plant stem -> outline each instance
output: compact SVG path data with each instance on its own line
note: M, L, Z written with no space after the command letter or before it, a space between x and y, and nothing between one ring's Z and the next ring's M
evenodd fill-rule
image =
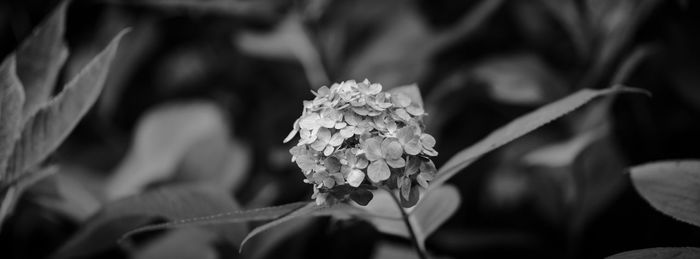
M420 259L428 259L426 252L421 248L423 247L419 244L414 230L410 222L408 215L403 208L399 200L390 189L384 188L385 191L387 191L394 201L397 206L398 210L401 212L402 218L407 228L414 248Z

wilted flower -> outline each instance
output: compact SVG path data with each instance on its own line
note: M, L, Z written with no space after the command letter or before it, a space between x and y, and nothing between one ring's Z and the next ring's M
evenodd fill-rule
M319 205L350 199L364 205L370 200L360 200L364 195L352 195L356 192L366 194L367 190L382 187L400 189L403 199L408 202L410 194L418 190L417 185L427 188L429 183L434 177L436 170L430 158L437 155L434 137L422 131L422 118L425 114L420 102L401 92L382 92L382 85L365 80L359 83L352 80L334 84L330 87L323 86L314 93L316 97L310 101L304 101L302 115L294 122L293 129L284 141L286 143L298 134L300 138L296 146L290 149L292 157L307 178L303 181L314 185L313 197Z

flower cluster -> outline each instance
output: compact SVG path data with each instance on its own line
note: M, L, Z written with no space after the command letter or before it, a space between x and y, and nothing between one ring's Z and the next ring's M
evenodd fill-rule
M315 98L310 101L304 101L302 115L294 123L294 128L284 141L286 143L298 134L300 139L297 145L290 149L292 159L303 172L306 178L304 182L315 185L313 197L319 205L343 200L350 198L361 204L365 204L372 198L362 199L358 193L372 194L366 190L382 186L400 190L402 202L409 206L417 201L419 189L416 185L426 188L437 172L430 157L438 155L434 148L436 141L432 136L423 132L422 117L426 115L420 102L401 92L382 92L382 85L367 81L357 82L351 80L340 83L336 83L329 87L324 86L314 92Z

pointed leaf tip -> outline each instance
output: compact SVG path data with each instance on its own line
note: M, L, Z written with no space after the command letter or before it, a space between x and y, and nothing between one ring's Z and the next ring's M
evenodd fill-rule
M73 78L63 87L63 91L42 106L26 120L19 139L14 144L14 150L8 161L7 174L19 174L48 157L64 140L97 100L104 86L112 61L115 56L120 40L130 29L121 30L104 49L99 53Z
M440 185L485 154L490 152L519 138L577 109L587 103L598 97L621 92L641 92L641 89L616 86L615 87L603 89L582 89L566 97L541 107L534 111L519 117L504 126L495 130L486 137L475 144L460 151L447 161L440 169L435 179L431 184L431 189Z

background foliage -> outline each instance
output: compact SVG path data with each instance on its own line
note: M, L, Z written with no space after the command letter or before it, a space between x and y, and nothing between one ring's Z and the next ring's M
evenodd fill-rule
M433 256L452 258L504 258L515 257L562 258L599 258L629 250L656 247L700 246L700 230L684 222L696 225L700 214L656 202L674 202L667 189L692 192L698 162L641 165L663 160L698 159L700 140L700 71L697 27L700 11L694 1L614 0L465 1L341 0L272 1L187 0L23 1L0 2L0 53L4 72L16 58L16 77L1 75L2 92L0 146L17 145L5 138L17 125L27 125L31 114L65 112L70 118L45 114L50 134L27 133L25 155L1 154L12 157L14 171L37 178L2 177L3 212L9 211L0 233L1 258L232 258L403 258L415 256L406 240L376 229L364 219L303 218L259 234L239 255L237 245L258 222L175 229L138 234L121 247L114 242L127 231L146 224L308 200L311 193L282 142L301 109L301 100L312 98L309 90L337 81L368 78L389 88L416 82L419 86L428 113L426 129L438 139L436 165L443 168L451 157L513 119L584 88L602 89L615 85L629 85L649 91L652 95L609 95L488 154L448 181L453 186L440 190L460 206L442 226L431 226L425 245ZM74 78L98 78L82 87L72 109L52 109L75 84ZM81 72L106 49L116 51L108 66L91 73ZM8 179L22 179L22 193L7 211ZM43 67L30 64L46 56ZM267 216L289 207L274 207ZM127 27L132 30L122 38L120 31ZM661 256L676 250L656 250ZM637 258L634 251L621 258Z

